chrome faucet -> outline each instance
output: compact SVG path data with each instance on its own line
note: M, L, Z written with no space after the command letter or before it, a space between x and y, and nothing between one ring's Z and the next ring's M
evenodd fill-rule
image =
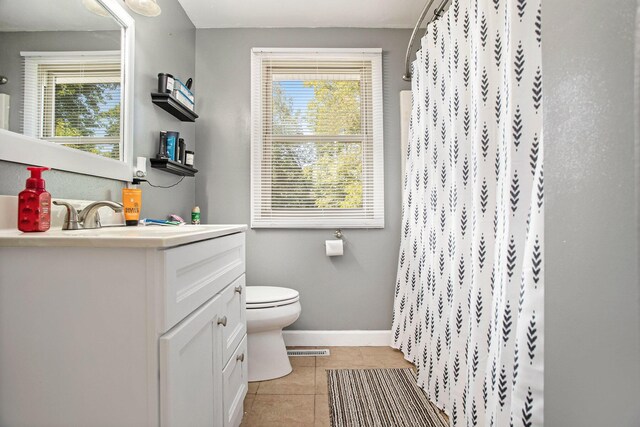
M80 211L78 218L78 221L84 229L101 228L100 218L98 213L98 209L102 207L109 207L116 212L122 212L123 208L122 204L116 202L106 201L98 201L90 204Z
M98 213L98 209L105 206L109 207L116 212L122 212L123 207L120 203L108 201L100 201L94 202L88 205L78 213L73 205L63 201L53 201L54 205L63 206L67 209L62 229L67 230L90 229L101 228L100 218Z

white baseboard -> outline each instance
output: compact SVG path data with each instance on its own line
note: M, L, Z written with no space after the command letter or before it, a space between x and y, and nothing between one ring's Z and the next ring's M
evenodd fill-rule
M286 346L390 346L391 342L391 330L358 330L336 331L319 331L313 330L309 331L291 330L284 330L283 335Z

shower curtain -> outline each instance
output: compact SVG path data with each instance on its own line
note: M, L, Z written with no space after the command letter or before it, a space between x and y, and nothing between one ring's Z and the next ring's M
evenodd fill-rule
M418 366L418 384L425 389L431 400L448 414L453 426L535 426L543 424L543 180L541 29L541 0L454 0L446 14L429 26L413 66L412 107L403 198L403 218L392 332L394 345Z

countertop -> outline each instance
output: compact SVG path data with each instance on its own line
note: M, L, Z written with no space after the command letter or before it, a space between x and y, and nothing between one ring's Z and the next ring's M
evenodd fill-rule
M51 230L43 232L24 233L14 229L0 229L0 247L85 247L108 248L165 248L172 247L246 231L248 227L244 224L231 224L229 225L193 225L167 226L105 227L98 229L74 230Z

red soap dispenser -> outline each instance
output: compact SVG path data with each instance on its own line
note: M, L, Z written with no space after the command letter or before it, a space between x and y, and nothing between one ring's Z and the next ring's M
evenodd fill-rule
M45 189L45 182L41 177L42 172L50 169L46 167L28 167L27 169L31 171L31 177L26 180L26 189L19 193L18 208L18 230L25 232L41 232L46 231L50 228L51 206L51 195Z

